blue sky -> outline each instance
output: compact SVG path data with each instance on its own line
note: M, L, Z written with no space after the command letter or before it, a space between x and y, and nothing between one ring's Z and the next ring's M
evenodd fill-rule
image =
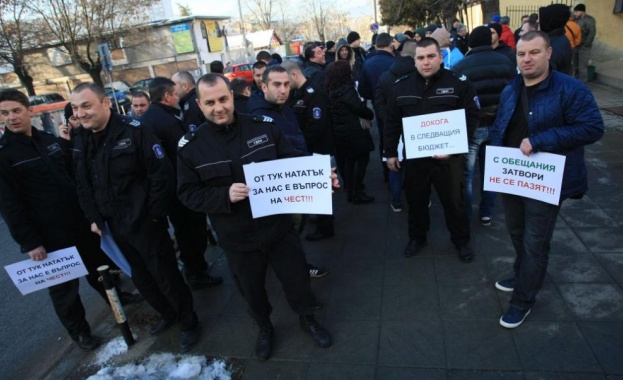
M239 18L238 0L207 0L202 1L187 1L194 14L201 15L230 16L233 18ZM366 14L373 15L372 0L350 0L342 6L342 10L351 12L351 16L360 16ZM302 4L304 4L304 0L287 0L291 9L301 9ZM245 0L240 0L243 9L243 14L248 13L248 9L245 4ZM174 8L176 2L173 0ZM181 1L182 5L185 2Z

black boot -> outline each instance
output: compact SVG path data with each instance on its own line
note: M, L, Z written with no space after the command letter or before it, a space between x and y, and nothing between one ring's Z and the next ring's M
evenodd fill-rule
M256 343L256 355L260 361L265 361L271 357L272 350L273 327L270 321L265 322L257 322L259 328L259 332Z
M188 284L192 290L196 290L216 286L222 284L223 280L221 277L214 277L205 272L195 273L191 273L185 270L185 276Z
M302 329L306 332L310 334L317 345L323 348L326 348L332 345L332 340L327 330L315 320L315 318L313 314L305 316L300 316L300 324Z
M84 331L73 339L77 344L80 348L86 351L91 351L99 346L99 340L91 335L90 331Z

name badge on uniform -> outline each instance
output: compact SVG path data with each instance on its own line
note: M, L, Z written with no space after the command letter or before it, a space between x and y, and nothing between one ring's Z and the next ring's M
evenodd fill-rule
M130 138L125 138L116 142L113 148L113 150L124 149L132 145L132 142Z
M268 142L268 138L266 134L259 136L247 141L248 148L252 148L258 145Z
M437 95L452 94L454 93L454 88L438 88L436 91L436 93Z
M48 151L53 152L57 150L61 149L59 144L57 143L50 144L52 145L47 146Z
M313 118L316 119L320 119L321 117L321 108L317 107L316 107L312 109L313 114Z
M163 149L159 144L155 144L154 146L153 144L152 150L154 151L155 155L158 159L160 159L164 158L165 155Z

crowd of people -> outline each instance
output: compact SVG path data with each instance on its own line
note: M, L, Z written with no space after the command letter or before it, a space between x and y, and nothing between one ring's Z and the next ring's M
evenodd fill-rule
M187 71L153 79L147 92L133 93L131 117L115 114L103 88L93 83L83 83L74 88L65 111L67 123L59 128L60 139L39 131L31 125L28 97L11 89L0 93L0 111L7 129L0 141L0 209L16 242L33 261L45 259L48 252L75 245L89 268L89 283L98 290L95 268L108 260L98 245L97 236L112 235L130 266L132 282L140 294L161 316L148 332L157 336L176 324L180 327L180 350L189 351L200 338L200 322L194 310L192 290L219 285L223 279L211 275L204 254L208 243L216 240L225 253L234 280L257 326L256 355L261 361L270 358L273 344L272 308L266 292L265 279L269 264L281 282L289 305L300 317L300 325L320 348L332 345L331 334L314 318L314 311L323 306L310 289L310 278L326 276L326 270L308 263L300 236L309 216L279 215L253 219L243 172L244 164L314 154L332 155L341 181L332 173L333 186L354 206L375 202L375 197L365 191L366 173L374 147L373 124L378 128L378 156L372 159L381 165L394 212L402 212L406 196L409 241L402 254L408 259L428 248L430 194L433 186L442 205L449 235L461 262L471 263L477 255L470 244L474 171L479 161L482 181L485 145L518 148L526 157L538 151L567 156L560 200L581 197L588 190L583 147L600 139L605 129L590 88L572 77L574 68L581 72L594 37L595 23L581 3L573 9L580 32L570 26L570 9L555 3L541 9L536 17L528 16L520 29L512 33L507 17L494 16L489 23L470 31L456 19L449 28L432 25L392 36L386 32L375 35L373 47L366 52L356 31L335 42L305 44L299 63L262 51L253 65L253 84L238 78L230 83L222 74L223 64L210 65L212 72L196 81ZM506 328L517 328L531 311L546 272L550 243L560 206L520 196L501 194L506 222L516 254L512 277L495 283L497 290L513 292L509 307L499 321ZM407 160L404 153L402 120L406 117L464 109L469 152ZM93 350L99 342L92 336L78 292L78 280L50 287L50 295L60 321L80 347ZM330 239L336 234L332 215L317 215L314 231L304 236L307 241ZM495 193L481 192L477 221L485 227L492 224ZM184 271L179 271L174 245L167 230L171 223ZM124 293L126 302L139 302L136 294Z

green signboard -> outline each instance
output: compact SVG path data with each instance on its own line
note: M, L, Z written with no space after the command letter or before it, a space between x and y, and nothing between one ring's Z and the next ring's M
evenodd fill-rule
M190 29L188 24L182 24L176 25L170 27L173 38L175 48L177 54L182 54L192 52L194 51L193 43Z

